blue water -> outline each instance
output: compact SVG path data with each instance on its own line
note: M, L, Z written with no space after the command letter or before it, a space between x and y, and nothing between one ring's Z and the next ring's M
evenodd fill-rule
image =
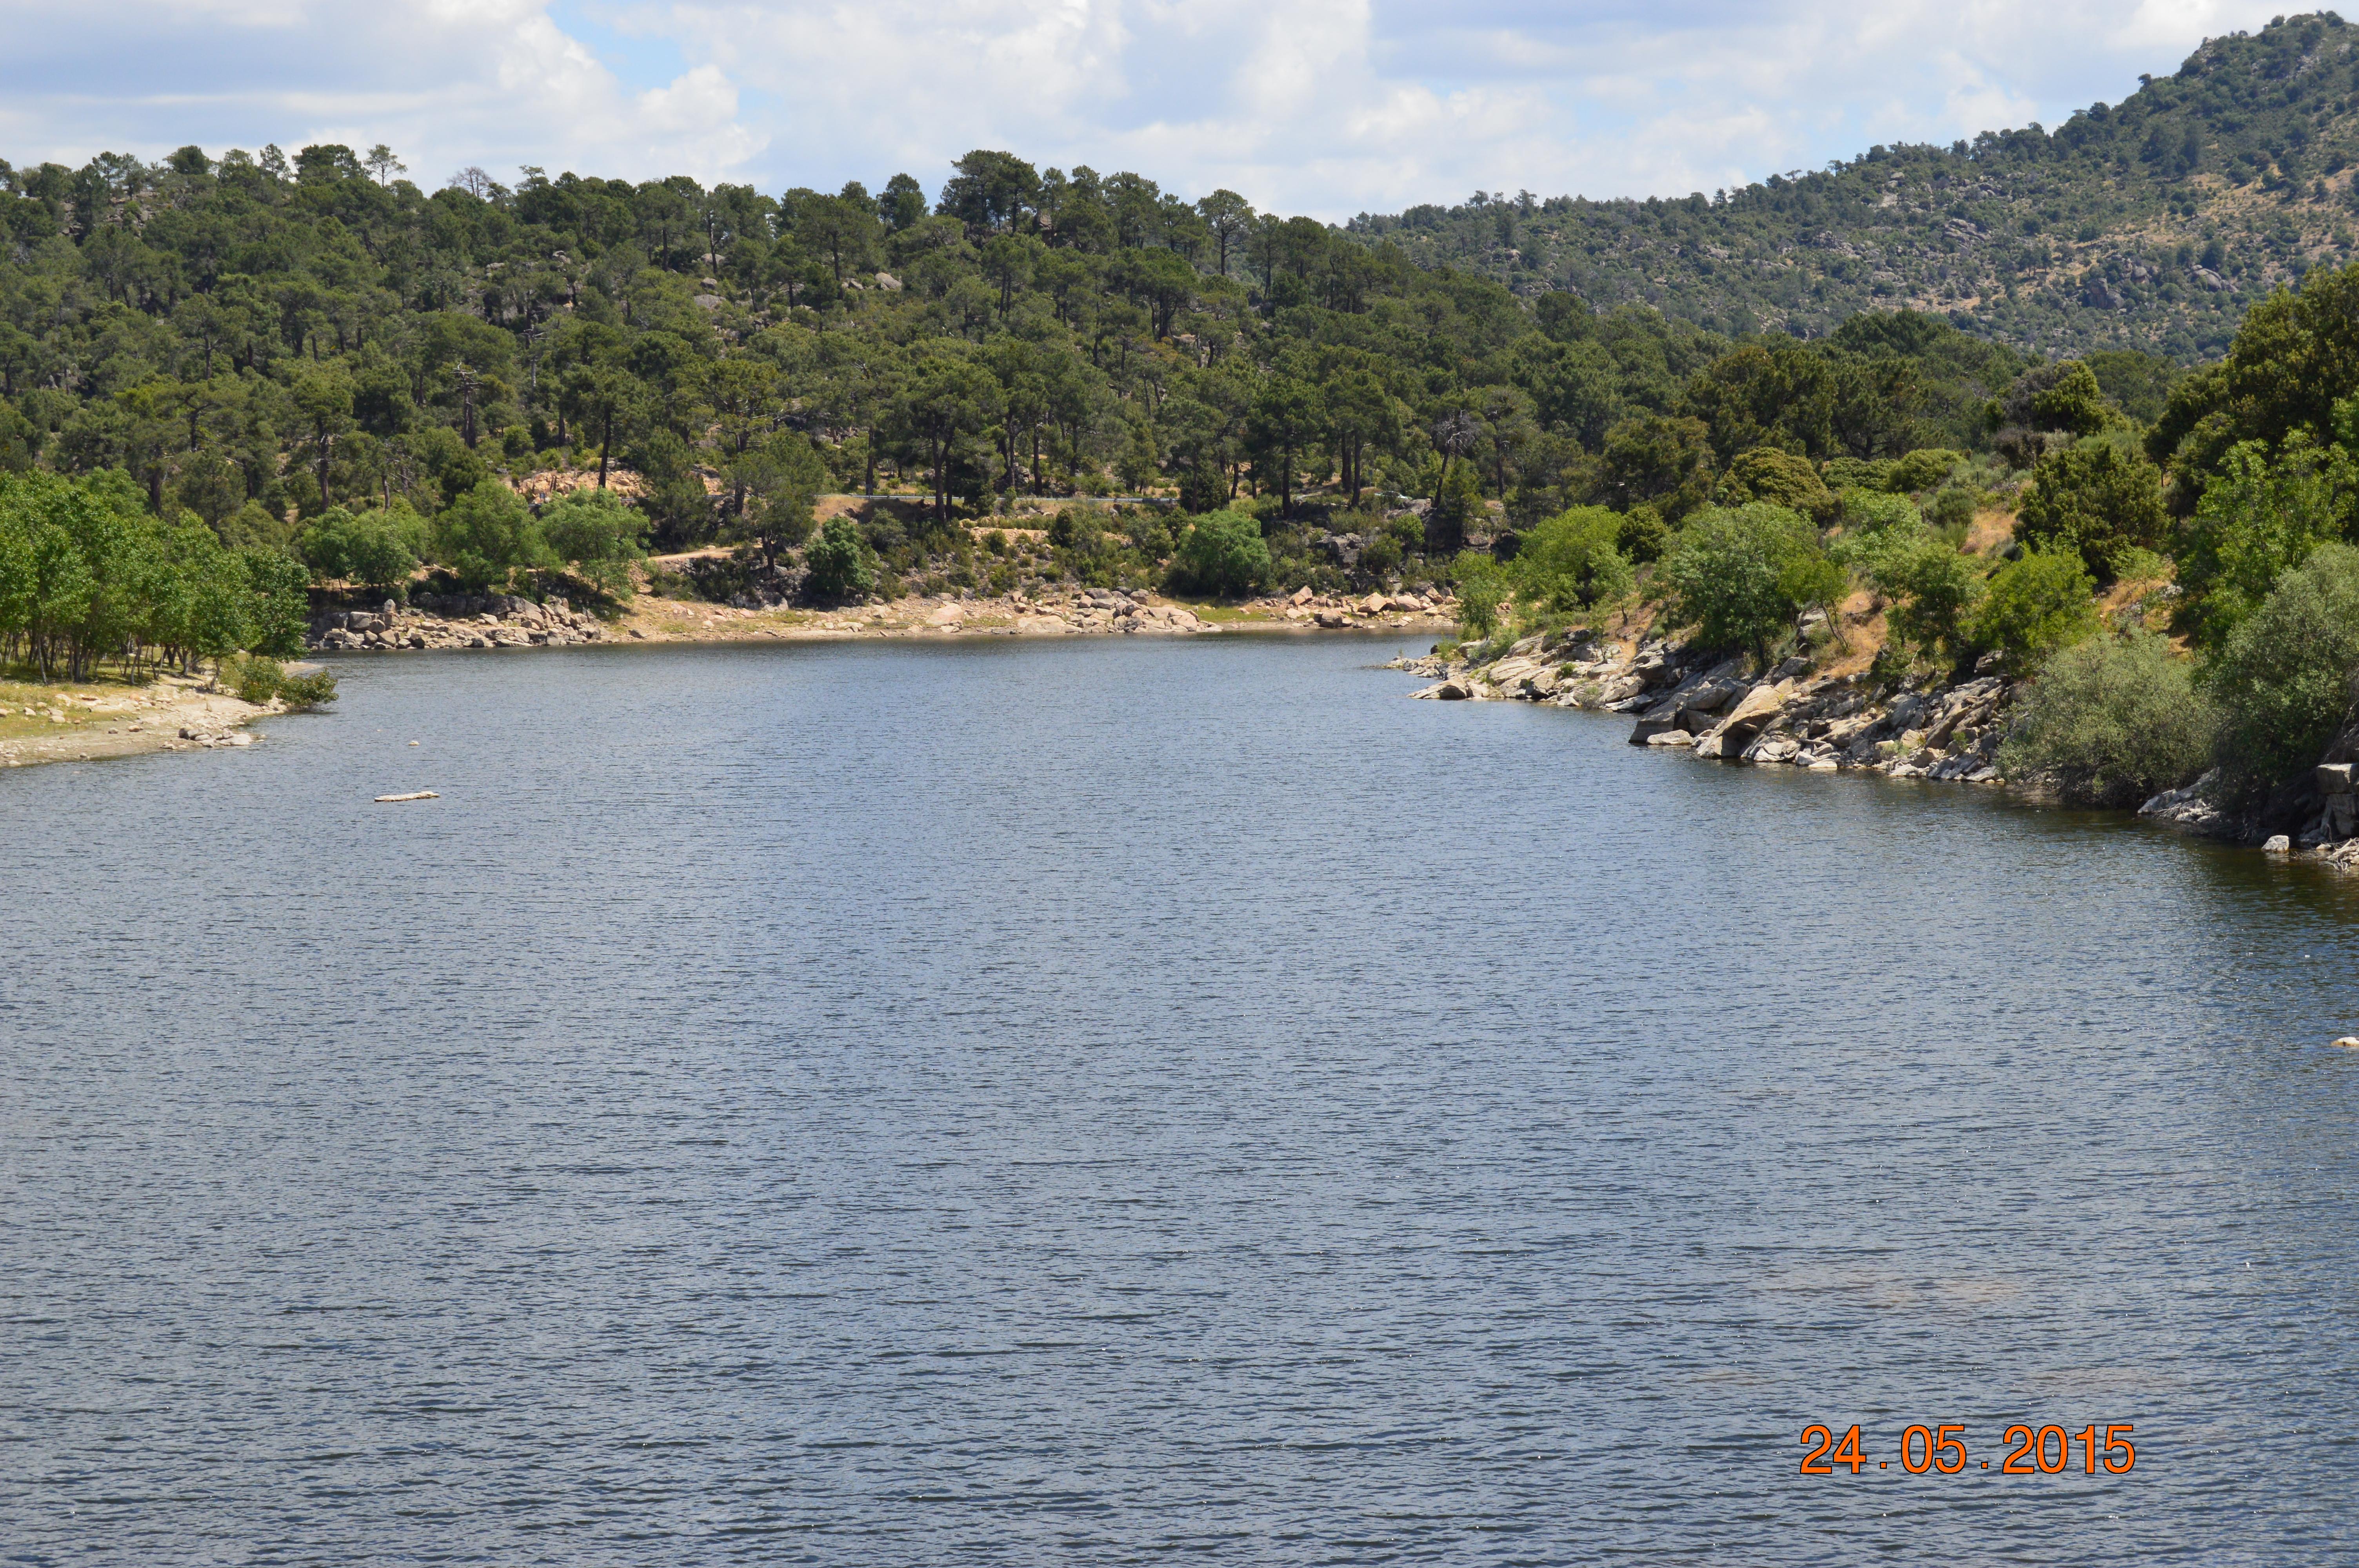
M11 940L0 969L0 1561L10 1563L2315 1563L2359 1561L2357 1053L2325 1044L2358 1026L2359 888L2319 871L1962 787L1717 766L1625 745L1622 723L1550 708L1408 702L1387 643L1215 640L590 650L348 660L332 712L274 720L256 748L0 773ZM2135 1424L2129 1474L2001 1476L2015 1424ZM1897 1462L1904 1426L1962 1423L1968 1471L1912 1476ZM1863 1427L1863 1474L1798 1475L1810 1423Z

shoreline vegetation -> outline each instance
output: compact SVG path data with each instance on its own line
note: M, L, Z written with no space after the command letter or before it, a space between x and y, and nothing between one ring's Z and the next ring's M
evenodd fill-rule
M233 665L255 708L333 695L267 677L265 662L323 652L771 637L1190 633L1243 625L1436 631L1431 695L1520 695L1631 713L1642 741L1712 757L2012 782L2232 838L2359 856L2359 241L2303 228L2322 203L2359 204L2359 63L2337 18L2309 16L2215 43L2120 108L1921 157L1879 148L1832 182L1782 179L1726 201L1632 205L1630 226L1840 219L1865 190L1882 224L1942 236L1857 311L1705 321L1578 278L1455 265L1403 223L1337 227L1257 212L1231 191L1184 201L1137 174L1039 168L1004 150L966 154L932 197L908 173L830 193L471 169L429 193L386 147L177 153L0 171L0 673L71 694L96 676L147 688ZM1931 288L1943 270L2013 265L1984 219L2037 189L2059 204L2105 190L2107 222L2195 206L2294 236L2262 262L2083 254L2068 297L2053 247L2016 256L2037 312L2102 324L2024 337ZM2201 284L2202 334L2158 326L2176 267ZM1694 232L1680 252L1700 278L1727 260ZM2317 143L2253 144L2261 124L2313 126ZM2057 218L2037 203L2009 218L2027 239ZM1507 237L1534 212L1485 198Z

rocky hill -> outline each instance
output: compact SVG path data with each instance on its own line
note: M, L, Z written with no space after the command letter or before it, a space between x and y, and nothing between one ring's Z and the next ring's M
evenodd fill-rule
M1941 313L1964 330L2047 355L2136 347L2190 362L2222 353L2249 302L2316 266L2354 257L2354 164L2359 158L2359 33L2332 13L2281 19L2259 32L2209 40L2169 77L2150 78L2119 105L2093 104L2050 132L2036 124L1951 145L1880 146L1824 171L1775 176L1742 189L1643 201L1479 194L1468 203L1354 219L1348 232L1374 243L1391 240L1425 265L1453 265L1492 276L1526 295L1571 288L1597 307L1640 302L1729 335L1773 329L1818 338L1860 310L1908 308Z

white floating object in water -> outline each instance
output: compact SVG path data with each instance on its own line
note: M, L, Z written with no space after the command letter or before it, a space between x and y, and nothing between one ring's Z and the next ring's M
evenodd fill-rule
M2334 1046L2352 1049L2359 1049L2359 1036L2346 1036L2336 1039L2332 1043Z
M389 795L375 797L374 803L396 803L440 798L439 793L431 791L419 791L411 793Z

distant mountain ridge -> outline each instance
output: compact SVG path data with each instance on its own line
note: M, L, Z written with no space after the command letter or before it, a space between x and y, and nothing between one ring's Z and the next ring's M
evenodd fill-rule
M2322 12L2206 41L2169 77L2149 78L2120 105L2093 104L2050 133L2036 124L1941 146L1882 145L1826 171L1772 178L1737 191L1642 201L1484 195L1455 207L1417 206L1395 216L1360 215L1343 229L1373 243L1394 243L1420 265L1477 271L1527 295L1568 288L1598 308L1643 303L1718 332L1780 331L1817 339L1858 311L1906 308L1939 313L1973 333L2053 357L2104 348L2139 348L2188 362L2219 356L2251 303L2318 265L2344 264L2358 256L2359 29Z

